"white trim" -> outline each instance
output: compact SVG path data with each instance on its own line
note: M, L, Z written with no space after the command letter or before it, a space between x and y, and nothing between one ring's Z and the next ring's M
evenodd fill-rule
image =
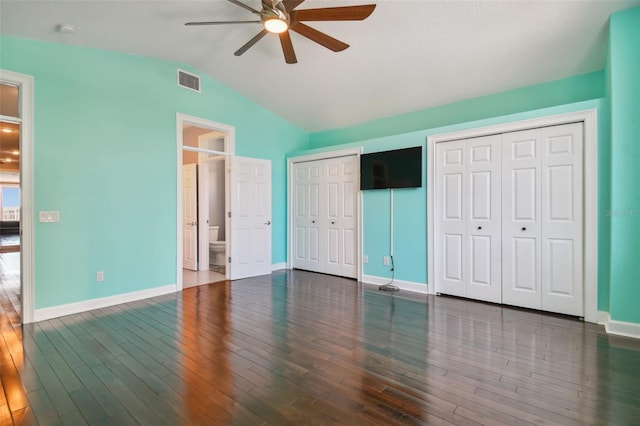
M392 284L403 290L417 293L426 294L430 294L428 290L428 285L424 283L415 282L399 280L394 279ZM368 275L363 275L361 282L380 286L381 285L389 284L389 278L385 277L381 277Z
M597 234L598 227L597 220L597 109L590 109L581 111L493 125L460 131L446 133L427 137L427 217L428 253L427 257L428 271L428 282L435 283L434 274L434 263L435 243L433 238L435 229L434 217L435 175L434 165L435 144L449 141L550 126L578 122L583 122L584 126L584 255L583 263L584 273L584 317L587 322L598 322L597 308ZM435 286L430 286L430 292L435 293Z
M600 311L598 314L598 324L604 325L606 332L609 334L633 338L640 339L640 324L634 323L611 320L609 313Z
M294 191L294 182L292 178L293 172L293 165L297 163L335 158L345 157L355 155L358 162L363 151L362 147L329 151L318 153L287 158L287 254L286 269L292 269L292 252L294 235L292 218L293 214L292 195ZM356 216L357 220L356 227L356 251L355 255L358 260L356 264L356 277L358 281L362 281L362 272L363 268L362 259L362 248L363 244L362 225L363 220L362 215L362 191L359 190L359 180L358 183L358 196L356 199Z
M272 271L275 271L287 269L287 264L286 262L282 262L280 263L272 264L272 268L271 266Z
M235 127L233 126L181 113L176 113L176 151L177 155L176 174L176 188L177 192L176 205L176 283L175 288L177 292L183 290L182 267L183 260L182 203L182 189L183 135L183 128L185 124L192 124L198 127L205 128L224 133L225 145L225 152L228 156L225 160L227 171L229 168L229 157L235 155ZM228 212L230 204L230 196L229 192L230 184L228 178L225 182L225 211ZM230 221L228 214L225 220L225 227L227 231L226 244L226 252L229 253L230 237L229 239ZM227 262L226 273L226 279L230 279L230 273L231 265ZM198 147L197 152L206 151Z
M38 309L35 312L35 322L43 321L59 317L78 313L136 301L153 297L159 296L176 292L176 285L168 285L160 287L110 296L73 303Z
M34 110L34 77L0 69L0 80L10 83L19 85L21 104L20 103L21 140L20 144L21 204L21 279L22 305L21 320L23 324L34 322L34 305L35 293L34 284L35 280L34 261L34 222L33 159L33 152L34 130L33 124Z

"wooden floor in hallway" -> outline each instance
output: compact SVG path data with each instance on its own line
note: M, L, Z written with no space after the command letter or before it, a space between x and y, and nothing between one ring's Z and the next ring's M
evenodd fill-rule
M267 276L190 288L178 293L22 326L17 322L9 301L0 290L0 381L0 424L67 425L95 424L194 425L426 424L493 425L628 425L640 423L640 341L606 335L602 327L569 318L446 297L393 295L371 290L355 281L300 271L280 271Z

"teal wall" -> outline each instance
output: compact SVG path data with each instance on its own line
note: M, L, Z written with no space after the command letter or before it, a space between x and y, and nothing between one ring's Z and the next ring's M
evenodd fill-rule
M611 15L610 20L608 78L607 86L610 93L611 115L611 143L612 147L611 164L611 262L610 313L612 320L627 322L640 323L640 210L640 7Z
M573 77L476 98L368 122L352 127L314 133L310 135L310 144L312 148L335 145L387 136L468 122L535 110L605 97L604 72L599 71ZM428 88L424 88L426 97L429 93Z
M602 71L447 105L392 118L387 118L351 128L310 134L311 149L290 154L294 156L344 148L362 146L364 153L420 145L426 150L426 136L503 123L589 109L598 110L598 203L607 203L609 193L608 178L610 174L609 151L609 117L606 99L605 75ZM423 188L394 190L394 239L395 279L417 283L427 283L426 184L426 160L423 166ZM390 240L389 223L389 191L363 191L363 254L369 256L369 263L363 267L363 274L384 277L391 277L390 267L383 266L381 257L389 255ZM607 307L603 301L608 301L609 285L609 248L607 228L598 227L598 239L603 240L598 247L599 264L598 283L599 310ZM599 209L599 222L604 216L604 211ZM399 132L393 135L387 135L388 129ZM412 131L421 123L422 130ZM434 122L447 124L431 127Z
M204 75L200 94L176 87L176 68L190 69L182 64L105 51L3 37L0 41L0 68L35 76L34 183L34 208L36 213L42 210L60 210L60 223L35 225L35 305L37 309L167 285L176 284L176 155L176 112L183 113L236 126L236 154L273 160L273 263L285 262L286 253L286 204L284 156L286 152L307 147L308 134ZM94 276L98 270L105 271L105 281L97 284Z

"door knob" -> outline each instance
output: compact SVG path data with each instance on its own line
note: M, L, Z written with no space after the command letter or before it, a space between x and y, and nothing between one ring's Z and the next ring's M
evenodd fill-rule
M521 230L522 231L526 231L526 227L522 227Z
M312 220L312 223L314 224L317 222L314 220Z
M478 226L477 230L478 228L478 230L482 230L482 226Z
M331 224L335 224L335 221L331 221Z
M271 223L271 221L267 221L266 223L265 221L265 225L270 225Z

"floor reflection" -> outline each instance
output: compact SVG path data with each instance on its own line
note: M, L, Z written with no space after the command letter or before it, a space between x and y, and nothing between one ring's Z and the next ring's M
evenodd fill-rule
M640 341L606 335L601 327L560 316L445 297L380 293L351 280L298 271L289 271L256 278L197 286L177 293L16 327L9 313L1 315L0 364L0 424L265 424L474 424L635 424L640 417ZM1 306L10 306L5 297Z

